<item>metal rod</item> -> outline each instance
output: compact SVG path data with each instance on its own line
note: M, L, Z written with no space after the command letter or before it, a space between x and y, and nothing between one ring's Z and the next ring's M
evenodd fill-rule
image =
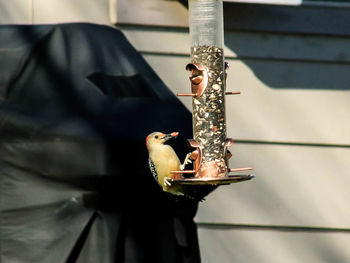
M225 92L225 95L238 95L242 93L240 92L228 91L230 92Z
M231 167L230 172L234 172L243 171L253 170L253 168L247 167L243 168L232 168Z
M183 173L187 174L192 173L192 174L196 172L195 170L182 170L180 171L172 171L169 173L174 174L185 174Z
M177 96L192 96L193 97L197 95L193 93L192 93L177 93Z

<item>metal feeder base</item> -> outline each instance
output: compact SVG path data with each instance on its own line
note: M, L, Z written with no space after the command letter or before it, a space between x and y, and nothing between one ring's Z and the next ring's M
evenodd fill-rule
M255 177L254 175L229 175L229 176L217 178L190 178L178 179L174 179L168 180L172 183L170 184L192 185L228 185L228 184L241 182L249 180Z

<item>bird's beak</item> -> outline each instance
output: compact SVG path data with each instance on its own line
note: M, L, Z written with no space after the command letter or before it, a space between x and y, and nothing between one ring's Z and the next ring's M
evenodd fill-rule
M170 139L175 138L177 137L179 133L177 132L171 132L173 133L165 134L163 138L162 136L162 140L166 141Z

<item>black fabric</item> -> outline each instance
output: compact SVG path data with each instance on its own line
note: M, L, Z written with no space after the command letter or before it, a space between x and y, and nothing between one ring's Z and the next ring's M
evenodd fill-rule
M5 263L29 262L44 263L58 263L67 262L92 263L133 262L189 263L200 262L196 226L193 221L198 203L187 199L175 199L163 192L154 180L148 167L145 137L153 131L171 132L179 131L180 135L173 145L182 160L187 150L185 139L191 138L191 115L169 90L133 47L128 42L121 32L114 28L89 24L64 24L60 25L25 26L0 26L0 213L0 262Z

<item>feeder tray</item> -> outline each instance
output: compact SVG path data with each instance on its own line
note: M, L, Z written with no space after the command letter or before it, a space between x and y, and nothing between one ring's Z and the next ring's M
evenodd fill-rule
M177 184L186 185L228 185L228 184L241 182L249 180L255 177L254 175L230 175L225 177L219 178L193 178L175 179L171 179L168 181L175 185Z

